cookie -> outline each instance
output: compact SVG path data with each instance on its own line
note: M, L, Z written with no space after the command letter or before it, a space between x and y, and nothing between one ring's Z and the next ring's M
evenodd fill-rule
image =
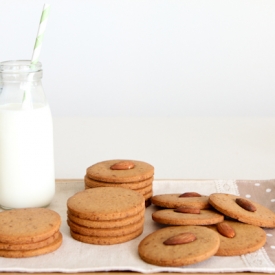
M265 231L261 228L257 226L246 224L240 222L232 221L225 221L230 227L234 229L235 233L235 236L231 238L225 236L219 233L220 239L220 245L218 250L215 255L220 256L237 256L253 252L263 247L266 241L266 235ZM212 229L218 233L217 227L216 225L212 225L208 227Z
M159 210L153 213L152 215L152 219L156 222L163 224L170 225L206 225L219 223L223 221L225 216L215 211L209 210L200 210L200 214L183 213L175 212L174 209L162 209L164 210Z
M59 237L60 233L59 231L55 233L54 234L54 235L42 241L30 243L24 244L14 244L4 243L0 243L0 250L31 250L36 249L47 246L48 245L52 243Z
M56 250L61 246L62 242L62 235L60 232L59 235L57 239L53 242L43 247L37 248L38 249L22 250L0 250L0 257L15 258L23 258L36 256L45 254L50 253Z
M67 201L67 206L70 213L75 216L82 219L93 220L98 221L115 220L125 218L136 215L143 211L145 207L145 201L144 197L140 194L132 190L124 188L118 187L99 187L85 190L77 193L71 197Z
M150 197L152 197L153 192L152 189L152 185L149 186L147 186L139 189L133 190L139 193L145 197L145 200L146 199ZM146 197L149 193L152 194L148 197Z
M87 236L76 233L71 230L70 232L72 237L76 240L82 242L90 244L103 245L110 245L122 243L129 241L137 237L142 234L143 230L143 228L139 228L138 230L132 233L125 235L117 237L103 237L91 236Z
M127 235L136 231L141 228L143 228L144 222L144 218L143 216L140 220L133 224L123 226L115 228L89 228L81 226L69 220L67 221L70 228L73 232L83 235L87 236L104 237L118 237L122 236Z
M134 190L135 191L141 194L142 195L144 195L145 199L147 199L147 195L148 193L152 193L152 185L148 185L150 186L146 186L138 189L127 188L128 189ZM92 188L98 188L96 187L89 187L85 186L85 189ZM113 183L111 187L115 187L114 186L117 187L116 184L114 184ZM110 186L107 185L107 187L110 187ZM127 187L122 187L125 188Z
M148 193L144 194L143 195L145 199L145 207L149 207L151 204L151 198L153 194L153 190L149 191ZM90 189L90 187L87 187L85 184L84 188L85 186L85 190L88 189ZM132 191L136 191L138 190L134 190Z
M108 161L103 161L95 164L91 166L86 169L86 175L88 178L102 182L117 183L124 183L139 182L153 177L154 173L154 167L146 162L134 160L106 160ZM130 163L132 164L129 169L126 166L122 165L121 166L122 169L118 169L119 167L114 168L113 169L114 165L118 166L118 164L122 164L125 163Z
M143 197L145 198L146 202L147 200L152 198L153 192L152 190L147 193L143 194Z
M218 193L214 193L209 196L209 203L220 212L227 216L245 223L262 227L271 228L275 228L275 213L269 209L255 202L246 199L248 202L256 207L256 211L252 212L245 209L236 203L236 199L242 197L238 196L229 194Z
M17 244L26 244L30 243L39 242L51 237L58 231L61 224L61 218L59 214L49 209L45 208L28 208L24 209L18 209L8 210L0 213L0 243Z
M146 179L142 181L134 182L127 182L123 183L117 182L109 183L111 182L104 182L95 180L88 178L85 174L84 181L86 186L89 187L93 188L94 187L112 187L116 186L117 187L121 187L128 188L134 190L144 188L150 186L152 186L153 178L153 177Z
M188 206L195 207L201 209L206 209L210 208L210 206L208 202L208 196L194 197L180 197L181 193L177 193L175 194L162 194L153 196L151 199L152 204L153 204L160 207L167 208L177 208L181 206Z
M219 235L214 230L201 226L169 226L155 231L144 238L140 243L138 247L138 252L141 259L150 264L161 266L169 266L173 267L180 266L184 266L197 263L205 260L214 255L218 250L220 242ZM163 242L170 238L183 233L190 233L195 235L196 240L188 243L172 245L167 245Z
M101 229L114 228L122 227L124 226L133 224L137 222L143 217L144 217L144 211L142 211L136 215L121 219L113 220L100 221L96 221L84 219L79 218L73 215L68 211L68 219L78 225L90 228L103 228Z

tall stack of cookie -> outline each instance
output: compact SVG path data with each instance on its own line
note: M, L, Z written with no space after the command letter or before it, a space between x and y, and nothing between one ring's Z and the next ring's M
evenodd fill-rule
M106 245L116 244L126 242L135 238L143 232L145 207L145 199L141 194L129 189L118 187L99 187L85 190L77 193L68 199L67 203L68 213L68 224L70 228L71 236L75 239L79 241L91 244Z
M152 186L154 173L154 167L146 162L133 160L109 160L107 161L99 162L87 168L86 173L84 180L86 189L90 188L99 187L121 187L131 189L139 193L144 196L146 202L146 206L150 204L150 199L153 194L153 190Z
M0 213L0 256L10 258L20 258L36 256L52 252L59 248L62 243L62 235L59 230L61 223L61 218L57 212L44 208L29 208L27 209L17 209L5 211Z

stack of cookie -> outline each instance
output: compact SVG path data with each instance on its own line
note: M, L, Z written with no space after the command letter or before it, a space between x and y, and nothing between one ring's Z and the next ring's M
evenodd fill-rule
M90 188L99 187L121 187L131 189L139 193L144 196L146 202L146 206L150 204L150 199L153 195L153 191L152 187L154 172L154 167L146 162L133 160L109 160L107 161L99 162L87 168L86 173L84 180L86 189Z
M99 187L85 190L77 193L68 199L67 203L68 213L68 219L67 221L70 228L71 236L75 239L79 241L91 244L106 245L116 244L126 242L135 238L143 232L145 208L145 201L142 195L132 190L119 187Z
M194 192L185 192L187 193L162 194L156 195L151 198L152 203L158 206L163 208L156 211L152 214L152 219L157 222L162 224L171 225L207 225L216 224L224 220L224 215L212 208L209 202L209 196L202 195L198 193Z
M61 217L55 212L49 209L43 208L30 208L26 209L17 209L5 211L0 213L0 256L10 258L20 258L36 256L52 252L60 247L62 243L62 235L59 230L61 223Z

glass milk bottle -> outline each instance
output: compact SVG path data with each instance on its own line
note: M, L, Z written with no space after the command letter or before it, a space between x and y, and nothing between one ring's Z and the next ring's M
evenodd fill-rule
M27 60L20 60L18 61L8 61L0 63L0 206L5 209L17 208L40 207L44 207L50 204L55 192L54 160L53 147L53 129L51 112L44 93L41 82L42 76L42 66L40 62L33 65Z

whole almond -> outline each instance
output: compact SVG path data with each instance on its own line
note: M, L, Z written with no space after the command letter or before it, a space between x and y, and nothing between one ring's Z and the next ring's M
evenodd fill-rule
M251 212L255 212L257 210L255 206L249 201L242 198L238 198L235 200L238 205L244 209Z
M182 194L178 197L201 197L201 195L199 193L195 192L186 192Z
M131 161L122 161L118 162L114 164L109 168L112 170L127 170L131 169L135 167L135 164Z
M200 214L200 209L198 208L193 207L181 206L183 207L179 207L175 209L174 208L174 212L185 213L196 214Z
M229 224L225 222L222 222L217 224L217 229L220 234L224 236L229 238L233 238L235 235L235 231Z
M168 245L173 245L186 244L192 242L196 240L196 236L193 233L189 232L185 232L187 233L182 233L178 235L176 235L167 239L167 240L163 242L163 244Z

